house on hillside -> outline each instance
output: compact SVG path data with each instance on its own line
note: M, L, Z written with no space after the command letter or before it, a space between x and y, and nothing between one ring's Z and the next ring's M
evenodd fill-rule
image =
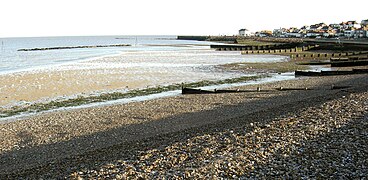
M344 30L344 36L350 38L354 37L355 32L354 29L355 28L348 28Z
M348 21L347 24L348 28L360 28L360 25L355 21Z
M341 27L341 29L345 29L348 28L347 22L342 22L339 24Z
M309 27L309 30L319 30L326 26L328 26L324 23L320 23L312 25Z
M304 25L304 26L299 29L302 30L309 30L310 28L310 26L306 25Z
M343 37L344 35L344 34L343 30L339 29L336 29L335 32L335 37Z
M306 36L306 37L311 38L315 38L320 37L324 34L318 30L308 30Z
M320 29L323 31L328 31L333 29L329 26L324 26Z
M361 21L361 26L364 27L368 27L368 19L364 20Z
M300 38L304 35L301 34L299 29L294 27L289 29L288 30L286 34L286 37L296 38Z
M356 29L354 33L354 37L357 38L363 38L367 37L367 31L363 29L365 28L358 28L360 29Z
M350 38L368 38L368 19L362 20L360 24L355 21L349 21L343 22L336 24L337 23L327 25L324 23L319 23L308 26L304 26L300 28L295 28L295 27L275 29L273 32L273 37L285 37L302 38L306 37L307 38L345 38L343 37ZM260 32L257 32L257 36L265 37L269 34L264 31Z
M311 25L309 29L310 30L312 30L313 31L318 29L320 27L317 25Z
M331 27L333 29L340 29L343 27L339 24L330 24L329 27Z
M249 30L245 29L240 29L239 32L239 36L250 36L251 34L251 32Z
M330 30L324 31L323 36L323 37L327 38L331 38L339 36L337 34L338 30L334 29L332 29Z

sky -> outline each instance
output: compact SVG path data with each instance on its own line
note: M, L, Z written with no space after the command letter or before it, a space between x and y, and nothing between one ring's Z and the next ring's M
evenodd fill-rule
M354 20L359 22L364 19L368 19L368 0L357 0L349 2L345 1L313 0L304 1L288 0L280 0L276 1L270 0L254 1L238 0L124 0L0 0L0 37L23 37L56 36L111 35L232 35L237 34L239 29L246 28L251 31L270 30L282 27L298 27L323 22L328 23L339 23L343 21Z

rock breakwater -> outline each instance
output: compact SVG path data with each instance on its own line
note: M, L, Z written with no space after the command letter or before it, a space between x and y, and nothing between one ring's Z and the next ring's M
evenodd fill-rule
M86 46L70 46L56 47L52 47L38 48L22 49L18 49L18 51L41 51L52 50L69 49L73 49L90 48L95 48L112 47L119 47L132 46L129 44L115 44L111 45L102 45Z

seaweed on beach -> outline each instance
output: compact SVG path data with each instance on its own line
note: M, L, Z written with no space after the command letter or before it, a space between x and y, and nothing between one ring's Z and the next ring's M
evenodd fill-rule
M213 81L207 81L207 80L196 82L177 84L173 84L164 86L160 86L142 89L137 89L122 93L123 92L117 92L105 93L95 96L79 96L75 98L68 99L57 101L52 101L44 103L33 103L27 106L14 106L8 109L0 109L0 118L2 118L29 113L34 113L46 111L61 108L77 106L83 105L100 102L104 102L108 101L135 97L139 96L143 96L181 89L183 86L189 88L196 88L206 86L225 84L237 83L255 80L266 77L266 75L259 75L257 76L246 76L235 78Z

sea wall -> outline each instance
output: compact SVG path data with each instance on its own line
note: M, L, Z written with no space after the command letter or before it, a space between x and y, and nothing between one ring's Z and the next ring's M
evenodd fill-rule
M188 40L205 41L212 41L219 42L232 43L236 43L237 41L237 37L235 36L178 36L177 39L180 40Z
M211 37L209 36L178 36L177 39L180 40L192 40L201 41L205 41Z

